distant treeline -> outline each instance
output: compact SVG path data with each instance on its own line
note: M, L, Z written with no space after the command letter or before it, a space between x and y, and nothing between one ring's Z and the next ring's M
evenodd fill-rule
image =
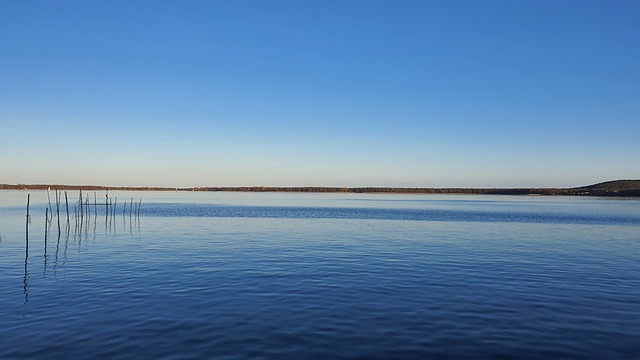
M46 185L42 184L32 185L20 184L14 185L0 184L0 190L45 190L49 188L59 190L86 190L103 191L107 190L116 191L188 191L251 192L291 192L314 193L375 193L398 194L467 194L490 195L559 195L582 196L640 196L640 180L617 180L588 186L573 188L405 188L383 187L269 187L261 186L239 187L206 187L184 188L156 187L115 187L84 185Z
M640 196L640 189L626 190L604 189L595 189L591 190L574 188L402 188L380 187L267 187L200 187L198 188L193 188L193 191L220 191L243 192L292 192L315 193L377 193L400 194L466 194L489 195L561 195L572 196L576 195L589 196Z
M49 189L62 190L83 190L104 191L108 190L111 191L174 191L179 190L192 191L194 188L181 188L183 189L164 187L115 187L91 185L72 185L50 184L0 184L0 190L45 190Z
M404 194L493 194L516 195L530 194L539 195L571 195L566 189L553 189L549 188L537 189L503 189L465 188L403 188L381 187L265 187L258 186L254 187L201 187L192 189L195 191L222 191L245 192L292 192L315 193L381 193Z

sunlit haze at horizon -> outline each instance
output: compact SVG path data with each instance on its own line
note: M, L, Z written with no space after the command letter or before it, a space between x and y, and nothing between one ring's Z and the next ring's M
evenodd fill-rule
M640 1L439 1L107 1L1 1L0 10L0 183L54 183L117 186L363 186L424 187L560 187L585 185L608 180L640 178L637 158L640 148Z

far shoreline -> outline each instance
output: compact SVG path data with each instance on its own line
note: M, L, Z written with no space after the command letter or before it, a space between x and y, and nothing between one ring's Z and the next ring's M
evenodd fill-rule
M303 187L246 186L230 187L160 187L126 186L78 185L50 184L0 184L0 190L64 190L105 191L157 191L222 192L281 192L304 193L352 193L375 194L449 194L472 195L535 195L558 196L595 196L618 197L640 197L640 180L615 180L587 186L571 188L433 188L411 187L319 187L315 186Z

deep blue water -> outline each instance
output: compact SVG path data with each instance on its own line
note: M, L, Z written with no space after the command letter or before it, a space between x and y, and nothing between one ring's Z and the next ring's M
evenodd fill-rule
M119 200L143 197L140 217L123 213L119 204L114 217L106 215L103 208L91 208L91 218L78 225L72 215L69 228L64 214L59 238L56 218L52 219L45 245L45 193L32 193L28 258L25 249L25 192L0 192L0 359L23 358L339 358L584 358L631 359L640 355L640 200L551 197L364 195L342 194L118 193Z
M640 217L632 214L572 213L557 213L541 210L522 209L514 211L497 209L484 212L474 208L452 209L437 208L433 209L374 208L290 206L237 206L210 204L183 204L159 203L146 206L144 215L164 217L184 216L189 217L273 218L316 219L340 219L363 220L371 219L384 220L412 220L462 222L513 222L563 224L579 224L640 225Z

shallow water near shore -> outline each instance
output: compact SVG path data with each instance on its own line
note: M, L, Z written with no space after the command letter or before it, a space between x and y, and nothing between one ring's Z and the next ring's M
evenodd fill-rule
M61 208L60 237L55 216L45 239L46 192L1 191L0 204L0 358L296 358L416 358L634 358L640 350L640 200L564 197L247 193L115 192L108 195L118 198L114 213L105 212L107 206L90 206L80 222L72 213L77 194L69 192L71 214L68 226L65 206ZM28 252L25 218L27 193L31 194ZM123 205L132 199L142 199L139 215ZM104 192L94 197L104 203Z

